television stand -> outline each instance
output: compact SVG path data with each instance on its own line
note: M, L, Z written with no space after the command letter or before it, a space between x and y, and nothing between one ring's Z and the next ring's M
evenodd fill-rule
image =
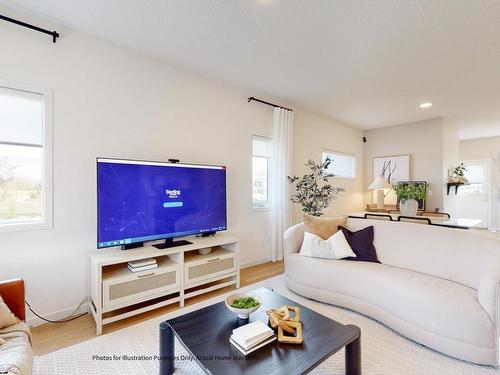
M185 240L180 240L174 241L173 238L167 238L164 243L157 244L153 245L155 248L159 249L163 249L181 246L188 245L192 244L192 242Z
M185 306L185 301L203 294L228 287L240 288L239 247L239 238L222 233L211 237L189 237L191 244L165 249L159 249L148 244L143 247L125 251L115 248L100 249L89 252L89 287L90 295L89 308L96 322L96 334L101 335L103 326L111 323L166 306L181 308ZM132 273L128 268L128 262L144 260L150 260L150 258L156 258L157 268ZM213 252L205 255L199 254L197 250L211 248Z

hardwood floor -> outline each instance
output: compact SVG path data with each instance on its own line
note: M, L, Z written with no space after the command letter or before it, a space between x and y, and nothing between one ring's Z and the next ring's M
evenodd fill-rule
M96 336L95 331L95 324L92 316L89 314L72 321L60 324L54 324L48 323L31 329L33 340L33 346L35 355L41 355L88 340ZM280 274L284 272L284 262L266 263L242 269L240 276L240 282L242 287L267 279ZM178 304L171 305L110 324L103 328L103 334L109 333L134 324L145 321L154 317L160 316L174 310L178 309ZM186 306L199 302L235 289L233 286L218 290L186 300Z

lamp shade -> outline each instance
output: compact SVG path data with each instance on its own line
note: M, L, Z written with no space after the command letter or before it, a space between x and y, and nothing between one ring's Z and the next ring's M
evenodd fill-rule
M368 188L368 189L373 190L392 189L392 186L382 177L380 176L374 180L370 185Z

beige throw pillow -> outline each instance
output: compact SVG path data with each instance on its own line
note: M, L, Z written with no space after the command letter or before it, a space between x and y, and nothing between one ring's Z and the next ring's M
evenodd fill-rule
M328 239L334 234L338 231L338 226L346 227L347 217L346 216L333 218L321 217L316 217L308 215L304 215L305 231L316 235L320 237L324 240Z
M10 326L19 322L19 320L10 310L3 300L3 299L0 295L0 329Z

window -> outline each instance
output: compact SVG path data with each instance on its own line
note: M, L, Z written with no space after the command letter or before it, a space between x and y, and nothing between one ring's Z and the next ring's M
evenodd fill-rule
M49 119L51 114L49 104L50 96L46 93L23 89L0 86L0 230L20 228L25 225L31 229L46 227L51 225L51 206L52 200L51 187L51 151Z
M270 207L270 182L270 174L272 155L272 140L268 138L257 136L253 136L252 143L252 208L266 208Z
M356 159L354 155L336 152L332 151L324 150L322 153L322 163L327 159L332 161L326 171L325 176L332 176L344 178L356 178Z
M478 165L470 164L466 164L466 170L463 175L467 178L468 182L467 184L461 185L459 191L461 195L477 195L486 194L484 183L488 180L486 175L487 169L482 164Z

